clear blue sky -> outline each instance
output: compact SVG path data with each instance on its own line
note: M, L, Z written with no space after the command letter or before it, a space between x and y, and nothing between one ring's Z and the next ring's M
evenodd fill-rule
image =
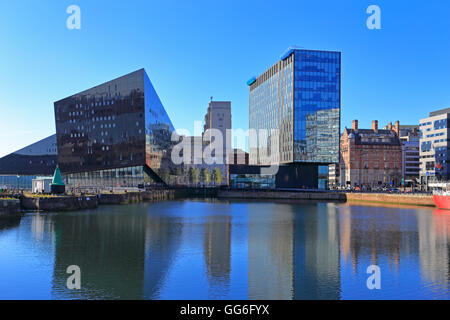
M308 0L262 1L230 0L224 1L208 0L184 1L60 0L30 1L1 1L0 7L0 157L54 133L53 102L62 98L143 67L146 69L175 127L193 130L193 121L203 119L210 96L218 100L232 100L233 128L248 129L248 88L245 83L251 76L260 74L277 60L282 52L291 45L314 49L339 50L343 53L342 102L342 126L351 126L352 119L359 118L361 126L368 127L373 119L378 119L381 125L397 120L405 124L413 124L436 108L450 107L450 2L446 0L418 1ZM67 30L66 25L66 8L73 3L81 7L81 30ZM366 8L372 4L380 5L382 15L382 30L368 30Z

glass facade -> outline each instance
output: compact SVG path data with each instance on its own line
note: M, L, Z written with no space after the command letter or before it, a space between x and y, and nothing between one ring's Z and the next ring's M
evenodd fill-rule
M276 189L276 179L274 175L247 174L230 174L230 187L236 189Z
M138 187L143 185L147 182L148 183L150 178L145 174L142 166L135 166L137 167L132 167L112 169L89 172L68 174L67 177L67 184L72 187Z
M70 175L74 178L84 174L90 186L92 181L105 187L104 181L111 182L113 186L128 181L134 180L135 168L140 167L150 169L153 180L160 183L166 183L155 172L163 167L171 172L170 157L172 145L171 136L174 128L144 69L132 73L61 100L55 103L55 114L58 150L58 160L61 171L65 175ZM112 179L112 174L117 177L118 181ZM101 176L102 171L106 176Z
M163 106L151 82L146 74L144 74L145 96L145 132L146 164L155 171L157 171L164 168L173 173L176 169L171 160L171 151L174 144L171 140L172 134L175 130L170 119Z
M318 189L323 190L327 190L329 187L329 167L327 166L318 166Z
M0 175L0 189L10 189L31 190L32 188L32 180L37 178L37 176L31 176L25 175L27 176L5 175Z
M293 161L292 153L293 151L293 98L293 67L294 61L293 56L283 61L277 63L257 79L250 87L250 106L249 110L250 128L258 130L268 130L279 129L279 163L288 163ZM250 164L255 165L266 165L270 164L270 159L260 158L261 148L250 148Z
M328 164L339 163L341 80L341 52L301 50L294 49L276 64L250 84L250 129L279 129L280 136L279 151L279 162L283 164L290 163L307 163ZM256 148L250 148L250 164L257 165L264 165L260 158L260 150Z
M340 124L340 82L341 56L339 52L294 50L295 62L294 126L294 162L339 163Z

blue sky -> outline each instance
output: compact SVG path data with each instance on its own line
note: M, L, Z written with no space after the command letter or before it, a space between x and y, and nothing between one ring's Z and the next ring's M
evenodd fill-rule
M206 1L70 0L24 1L1 1L0 7L0 157L54 133L53 102L111 79L144 67L176 127L192 130L194 120L202 120L211 96L218 100L232 100L233 128L248 129L248 88L245 82L254 75L260 74L277 61L282 52L292 45L313 49L336 50L342 51L342 126L350 126L353 119L360 119L360 126L369 127L372 120L378 119L383 127L387 122L398 120L405 124L413 124L433 110L450 106L450 2L446 0L419 1L343 0L248 1L244 0ZM74 3L81 8L81 30L67 30L66 25L66 8ZM373 3L381 8L382 30L368 30L366 8Z

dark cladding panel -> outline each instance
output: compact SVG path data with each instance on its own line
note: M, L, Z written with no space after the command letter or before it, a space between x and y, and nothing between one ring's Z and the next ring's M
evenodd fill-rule
M145 123L144 78L145 71L142 69L135 72L95 87L59 101L55 103L55 113L58 147L59 153L58 158L62 173L76 173L125 167L141 166L145 164L145 134L144 127Z
M56 135L53 135L29 146L15 152L0 159L0 175L52 175L56 167L57 161L57 156Z
M276 176L276 188L296 188L307 189L318 189L318 166L314 164L294 164L292 165L280 166L279 170Z

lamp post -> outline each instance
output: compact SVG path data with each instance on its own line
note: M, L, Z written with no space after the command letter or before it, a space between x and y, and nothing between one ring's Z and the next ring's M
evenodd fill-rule
M19 192L20 187L19 189L19 182L20 176L21 175L17 174L17 189Z

